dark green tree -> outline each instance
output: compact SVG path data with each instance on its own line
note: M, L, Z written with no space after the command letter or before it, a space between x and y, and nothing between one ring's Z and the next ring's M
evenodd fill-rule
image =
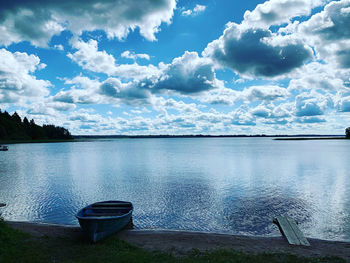
M6 111L2 112L0 109L0 139L27 140L34 139L32 140L43 139L71 139L73 138L68 130L62 127L51 125L42 125L44 126L37 125L33 119L29 122L27 117L23 117L23 122L17 112L15 112L11 115Z
M14 112L12 116L11 115L12 119L18 124L22 124L20 123L22 122L20 116L16 113L18 112Z

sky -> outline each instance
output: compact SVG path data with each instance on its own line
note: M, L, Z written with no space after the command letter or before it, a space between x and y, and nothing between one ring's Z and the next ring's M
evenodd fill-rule
M0 109L33 119L38 124L52 124L66 127L73 135L120 134L141 135L160 134L344 134L344 129L350 125L350 0L329 1L325 0L275 0L261 1L203 0L199 1L185 0L18 0L8 1L0 0Z

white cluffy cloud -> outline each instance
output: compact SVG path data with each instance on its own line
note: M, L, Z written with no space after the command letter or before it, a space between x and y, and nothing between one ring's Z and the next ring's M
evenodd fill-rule
M244 89L238 97L240 99L252 101L273 101L287 98L290 95L287 89L277 86L251 86L250 88Z
M294 34L298 34L306 40L310 45L314 46L319 58L332 65L332 67L346 68L350 69L350 53L349 49L350 45L350 0L342 0L340 1L333 1L325 6L324 10L314 15L308 20L300 24L296 29Z
M91 39L87 42L80 40L72 40L72 46L78 50L74 53L69 53L68 56L79 65L83 68L98 73L105 73L111 77L119 78L130 81L135 81L129 85L137 86L142 93L144 89L148 89L154 93L172 91L184 94L193 94L223 86L223 83L217 79L212 61L208 58L201 57L195 52L190 52L186 51L181 57L176 58L169 64L160 63L157 67L151 64L144 66L139 65L135 62L132 64L116 64L116 59L105 51L99 51L97 41Z
M280 25L284 23L289 23L291 19L297 17L310 15L313 8L320 6L326 3L326 0L270 0L258 5L253 11L246 11L244 15L244 19L242 23L245 27L254 28L268 28L273 25Z
M124 64L118 65L113 55L109 54L105 51L98 51L98 44L96 40L91 39L87 42L80 40L73 39L72 44L73 48L77 49L77 51L73 53L69 53L68 56L80 66L84 69L99 73L104 73L110 76L117 76L121 78L131 79L129 78L141 79L147 76L159 75L158 70L154 65L144 66L138 65L136 62L132 64Z
M207 6L197 4L193 9L190 9L182 11L181 15L186 16L194 15L198 15L200 13L205 11L206 7Z
M53 35L59 34L64 30L69 30L76 35L80 35L84 31L104 30L109 38L115 38L122 39L126 37L129 32L138 28L142 36L149 40L155 40L155 33L157 33L162 22L170 23L176 4L176 0L131 0L127 1L121 0L114 0L98 1L88 0L84 1L76 0L47 1L35 0L30 1L22 0L7 3L0 8L0 44L6 45L27 40L33 44L39 46L46 46Z
M143 59L150 60L150 56L147 54L136 54L135 52L131 52L127 50L128 51L124 51L121 55L121 57L128 58L134 60L139 59Z
M40 60L37 56L23 52L17 52L13 53L4 49L0 49L0 103L24 103L28 100L34 100L48 95L49 93L48 87L51 86L50 82L45 80L40 80L35 77L33 73L38 70L45 68L46 64L40 63Z

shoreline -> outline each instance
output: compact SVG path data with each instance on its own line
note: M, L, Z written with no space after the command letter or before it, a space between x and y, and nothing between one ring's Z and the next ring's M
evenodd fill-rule
M308 239L311 245L310 247L289 245L287 241L282 236L278 237L262 237L222 234L190 231L154 229L134 230L125 229L116 234L119 239L146 250L164 252L179 256L186 255L195 249L197 249L202 252L206 251L222 249L239 251L245 253L257 254L260 253L284 253L306 257L316 257L337 256L344 259L350 263L350 242L335 241L331 241L309 238ZM5 221L13 228L28 233L37 238L45 237L58 238L66 238L76 240L80 240L85 237L79 226L71 225L65 225L31 222L9 221Z
M39 143L54 143L71 142L76 142L76 140L72 139L45 139L31 140L27 139L29 140L0 140L0 145L3 144L22 144Z

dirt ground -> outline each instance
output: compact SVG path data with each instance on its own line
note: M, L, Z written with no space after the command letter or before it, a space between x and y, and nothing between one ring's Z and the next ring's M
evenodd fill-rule
M298 246L289 245L287 241L282 237L259 237L241 236L224 234L208 233L185 231L161 230L124 230L116 234L120 239L129 243L147 250L169 252L175 255L183 255L195 248L199 249L200 251L220 249L233 249L237 251L252 253L288 253L308 257L331 256L337 256L343 258L350 263L350 243L334 241L329 241L307 238L311 245L310 247ZM80 239L83 233L79 226L69 226L23 222L8 222L12 227L29 233L35 236L65 237L75 239Z

